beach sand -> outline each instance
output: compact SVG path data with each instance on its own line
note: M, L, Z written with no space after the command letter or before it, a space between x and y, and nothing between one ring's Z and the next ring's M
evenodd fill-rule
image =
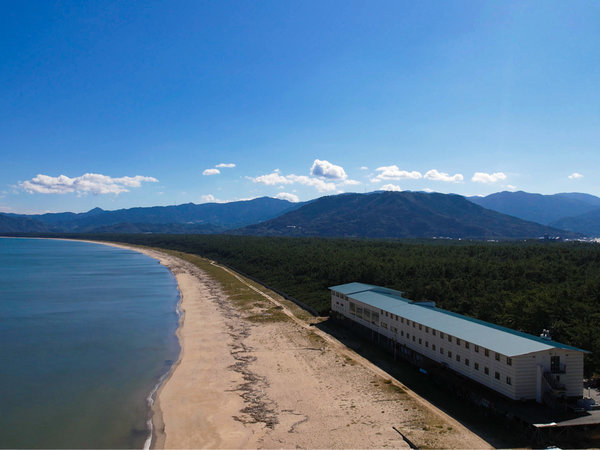
M154 437L152 445L157 448L361 448L410 447L393 426L418 447L451 448L491 448L490 444L412 392L381 370L330 336L309 325L313 320L295 306L275 294L224 269L210 266L208 270L161 251L124 246L157 259L175 274L182 297L182 321L178 334L182 349L179 360L158 393L154 408Z

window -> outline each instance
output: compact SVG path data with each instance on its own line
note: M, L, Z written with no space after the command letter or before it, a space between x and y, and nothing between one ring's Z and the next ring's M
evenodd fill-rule
M426 327L426 333L429 333L429 327Z
M486 349L485 348L484 353L486 357L489 357L489 351L490 350Z
M444 354L444 350L441 346L440 349L440 354Z
M448 350L447 355L450 359L452 357L452 353L453 352L449 351Z
M475 362L474 365L475 370L479 370L479 363Z
M419 330L422 330L422 324L419 324Z
M452 336L451 335L447 335L448 341L451 342L452 342Z
M487 375L489 375L489 371L488 367L484 367L484 373Z
M499 353L495 353L495 359L496 361L500 361L500 355Z
M401 334L402 338L404 336L404 332L402 329Z
M432 344L432 350L435 351L436 349L436 345L434 344Z
M356 308L354 303L350 302L349 305L349 310L351 315L355 315L356 313Z
M506 383L509 385L513 384L512 383L511 377L507 376L506 379Z
M379 322L379 313L375 312L372 312L371 317L371 322L374 324L378 324ZM386 323L386 327L387 329L387 325Z
M409 339L410 339L410 334L408 333L406 333L406 338Z
M436 330L434 329L432 329L432 335L435 336L436 334Z
M402 316L400 319L401 323L404 323L404 319Z
M500 378L500 373L496 371L495 374L495 379L499 380Z
M465 359L465 364L466 366L470 366L470 362L468 358Z
M387 323L383 322L382 321L381 326L385 329L389 328L388 327Z
M369 321L371 320L371 312L365 308L363 311L363 316L364 320Z
M468 349L470 348L470 343L467 341L465 341L465 348Z
M356 316L360 318L364 317L363 316L363 311L362 307L357 306L356 309Z
M429 342L427 341L425 341L425 345L427 349L429 346Z
M444 333L442 332L440 332L440 338L443 339L444 337Z
M422 340L423 339L419 338L419 344L422 345Z
M412 341L415 342L415 337L413 334L412 339Z
M413 328L416 328L416 324L413 320L412 324Z
M460 362L461 359L459 354L456 354L456 361Z
M456 345L460 346L460 342L461 342L459 338L456 338Z
M474 347L475 352L478 353L479 351L479 347L480 346L476 345Z
M506 361L507 365L512 365L512 358L508 357L507 356Z

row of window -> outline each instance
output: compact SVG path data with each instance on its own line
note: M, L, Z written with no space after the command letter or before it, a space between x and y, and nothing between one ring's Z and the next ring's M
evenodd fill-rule
M384 310L380 310L381 316L390 318L395 321L417 329L421 330L425 329L425 333L435 336L439 335L440 340L446 338L451 343L454 341L457 346L463 345L465 349L469 349L473 344L473 350L478 354L481 349L486 357L490 357L490 350L469 342L429 327L401 317ZM384 322L379 323L379 313L367 309L350 302L349 307L350 314L354 315L383 328L388 330L388 324ZM505 361L507 365L512 365L512 358L506 356ZM495 361L501 361L501 353L495 353ZM391 329L394 333L398 333L398 328L391 325ZM404 336L404 331L401 331L401 336Z
M468 358L464 358L464 364L470 368L470 361ZM453 354L451 350L447 350L446 354L448 358L452 358ZM506 383L510 385L512 384L511 377L507 376L506 379ZM456 353L455 358L457 362L461 362L461 356ZM475 370L479 371L479 363L475 362L473 366ZM484 374L489 376L489 368L484 366ZM495 374L495 379L500 379L500 373L496 371ZM439 351L443 356L445 353L444 348L440 347ZM436 345L432 343L431 347L432 351L436 351ZM429 341L425 341L425 347L429 349ZM416 342L416 338L415 335L412 335L412 342ZM406 333L406 338L410 340L411 336L409 333ZM422 346L422 338L418 338L418 343ZM404 336L404 332L402 330L402 336Z

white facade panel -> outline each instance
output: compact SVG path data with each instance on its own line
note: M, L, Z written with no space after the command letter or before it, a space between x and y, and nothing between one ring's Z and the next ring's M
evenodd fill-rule
M573 397L581 396L583 391L583 353L575 350L554 349L523 355L508 357L485 348L474 342L465 341L459 336L452 336L423 324L418 323L364 303L343 294L332 291L332 310L432 360L445 365L456 372L508 397L515 400L523 400L536 399L537 379L537 367L541 365L545 372L558 372L551 375L557 382L566 386L566 396Z

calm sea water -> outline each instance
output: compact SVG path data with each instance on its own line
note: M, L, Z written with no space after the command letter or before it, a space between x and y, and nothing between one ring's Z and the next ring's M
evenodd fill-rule
M147 421L149 412L147 397L177 357L180 349L175 334L178 324L176 309L179 296L173 274L155 260L136 252L90 243L48 240L0 238L0 447L121 448L141 448L148 436Z

